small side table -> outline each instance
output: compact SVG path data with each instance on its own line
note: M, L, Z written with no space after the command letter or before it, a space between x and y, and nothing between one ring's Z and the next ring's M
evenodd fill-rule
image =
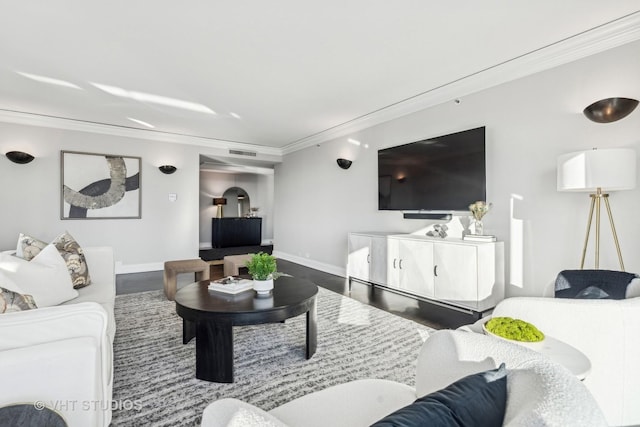
M580 380L584 380L588 375L591 370L591 363L587 356L579 350L567 343L547 335L544 341L536 348L528 346L524 346L545 355L555 362L564 366ZM482 326L492 317L488 316L479 320L473 324L463 326L459 329L477 333L484 334ZM511 341L517 345L519 344L515 341Z
M591 363L585 354L574 347L560 340L554 338L550 336L546 336L541 348L536 350L543 354L544 354L554 361L564 366L576 376L581 381L585 379L591 370Z
M40 402L33 404L17 404L0 407L0 425L10 427L31 427L36 426L59 427L68 427L62 416L56 412L48 408L39 406Z

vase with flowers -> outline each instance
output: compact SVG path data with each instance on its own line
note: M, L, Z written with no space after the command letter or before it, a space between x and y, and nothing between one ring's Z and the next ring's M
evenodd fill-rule
M469 205L469 209L474 219L474 235L483 235L483 226L482 219L488 212L493 204L483 201L477 201Z

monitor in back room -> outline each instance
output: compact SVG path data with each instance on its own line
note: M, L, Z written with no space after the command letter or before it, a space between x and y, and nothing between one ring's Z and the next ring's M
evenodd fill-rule
M468 210L468 205L478 200L486 200L485 131L485 127L473 129L384 149L378 151L379 210L399 210L464 211Z

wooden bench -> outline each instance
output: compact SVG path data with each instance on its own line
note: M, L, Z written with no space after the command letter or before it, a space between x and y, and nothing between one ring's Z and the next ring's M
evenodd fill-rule
M177 289L177 274L184 273L195 273L195 281L209 280L210 276L210 264L200 259L191 259L189 260L184 260L168 261L164 263L164 273L163 277L164 283L164 293L169 300L174 300Z

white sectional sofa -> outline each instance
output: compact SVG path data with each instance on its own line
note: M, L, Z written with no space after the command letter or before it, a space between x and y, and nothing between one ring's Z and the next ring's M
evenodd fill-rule
M410 404L419 397L435 392L468 375L493 369L505 361L507 372L507 387L506 410L503 422L504 426L595 427L607 425L605 418L592 396L584 385L564 367L549 360L533 350L495 338L471 332L443 330L433 333L422 347L417 363L416 387L377 378L349 382L306 395L266 412L259 408L236 399L226 398L215 401L205 408L202 419L202 427L260 426L293 427L359 427L369 426L389 414ZM479 426L484 420L479 413Z
M115 299L115 278L113 250L109 247L84 247L84 252L91 277L91 284L78 290L79 296L59 305L12 313L0 314L0 366L3 372L0 384L0 407L17 403L39 402L61 414L69 427L107 427L111 420L113 365L113 342L115 331L114 307Z

